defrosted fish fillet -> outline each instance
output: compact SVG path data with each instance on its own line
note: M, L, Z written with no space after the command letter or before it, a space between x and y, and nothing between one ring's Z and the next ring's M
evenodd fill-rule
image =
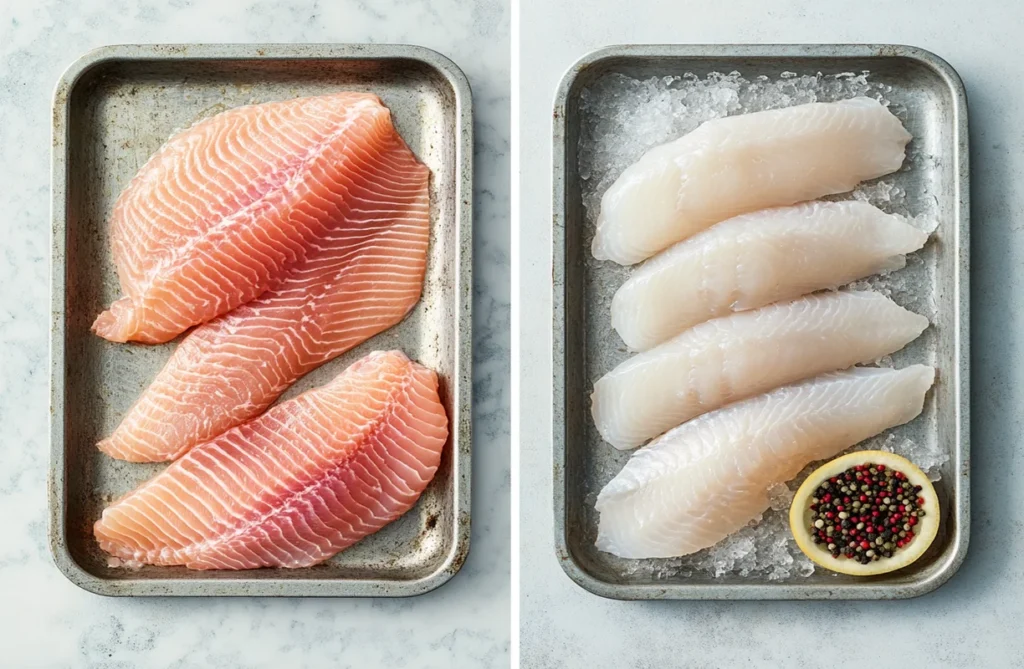
M881 294L870 292L839 292L817 294L701 323L661 345L629 359L597 381L592 396L592 415L603 438L618 449L632 448L693 417L769 389L826 372L844 369L859 363L869 363L900 349L920 335L928 325L927 318L906 310Z
M768 489L795 476L808 463L830 457L889 428L909 422L921 413L925 394L934 381L934 368L917 365L903 369L861 368L825 375L740 402L680 425L634 454L619 474L602 489L595 505L600 514L597 548L624 558L654 558L686 555L713 545L741 528L769 508Z
M633 350L646 350L698 323L736 311L751 309L828 288L834 288L869 275L903 268L906 255L921 248L929 235L899 216L887 214L865 202L816 202L763 210L726 220L668 249L644 263L616 293L612 301L611 322L623 340Z
M635 263L726 218L763 208L790 204L851 190L861 181L898 171L905 157L905 146L911 138L898 119L876 100L860 97L833 103L814 103L711 120L675 141L653 148L627 169L604 194L592 248L593 256L626 265Z
M312 246L335 221L335 211L369 180L395 178L387 173L390 153L400 144L388 111L376 96L362 93L341 93L230 109L175 135L150 159L117 200L110 221L111 248L123 296L95 320L93 331L108 340L160 343L255 298L277 282L288 268L303 260Z
M316 243L305 260L291 269L276 287L226 315L196 328L182 341L155 380L132 407L113 434L99 443L99 449L114 457L134 461L174 460L190 448L260 414L299 377L400 321L416 305L422 291L429 239L428 172L396 134L383 156L376 178L351 191L331 212L336 223Z
M93 530L102 550L130 564L183 565L192 569L246 569L262 567L307 567L323 561L404 514L414 504L435 473L448 432L445 412L439 398L436 373L408 360L401 352L371 353L326 385L273 408L259 418L240 426L199 447L130 494L106 508Z

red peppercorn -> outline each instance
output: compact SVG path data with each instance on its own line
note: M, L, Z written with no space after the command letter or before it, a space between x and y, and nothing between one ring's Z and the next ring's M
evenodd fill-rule
M828 480L832 483L837 483L838 479L836 477L832 477Z
M863 502L867 502L868 499L867 496L862 494L859 498L859 501L863 503Z
M916 517L910 517L907 522L912 526L914 526L917 524L918 520Z
M840 505L836 505L836 509L841 512L842 511L844 511L844 506Z
M827 492L823 498L823 501L827 503L828 502L830 502L832 498L831 494L828 493Z
M905 505L901 504L898 507L899 511L901 512L905 512L906 510L906 509Z
M902 494L904 493L904 489L902 487L898 487L896 490L897 494Z
M914 537L915 536L913 531L909 531L907 532L906 533L906 540L908 541Z
M870 548L870 544L868 541L864 540L865 541L861 541L860 546L865 550L869 549Z
M830 511L825 513L825 515L827 519L833 519L834 517L834 513Z
M897 546L901 548L903 547L905 542L903 541L905 540L901 539L897 541Z
M920 497L919 496L916 500L916 504L921 507L924 503L924 499Z
M849 504L851 500L850 499L849 497L844 497L843 500L844 504Z
M885 466L880 464L876 466L877 471L881 472L885 471L886 467Z
M878 517L880 514L881 513L877 510L873 510L871 513L871 516L874 517Z

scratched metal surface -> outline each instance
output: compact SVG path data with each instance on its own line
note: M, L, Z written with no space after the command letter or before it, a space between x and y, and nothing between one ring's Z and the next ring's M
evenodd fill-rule
M575 582L598 595L622 599L894 599L921 595L941 585L958 569L966 553L969 533L969 204L966 95L959 77L943 60L916 48L884 45L686 46L631 45L604 49L584 57L566 75L557 94L554 111L553 269L554 499L555 543L560 564ZM630 457L603 442L590 418L589 397L595 380L630 355L610 327L609 304L629 271L612 263L595 261L589 252L593 232L583 208L577 149L586 118L580 111L579 94L603 77L620 73L636 78L735 71L749 78L763 74L776 79L785 71L803 74L871 71L871 79L893 87L886 97L899 108L914 139L910 148L924 159L887 178L906 191L909 210L934 216L940 223L913 270L921 279L893 292L895 301L931 317L933 325L920 339L892 357L897 368L919 361L937 366L938 382L929 394L921 417L891 432L936 445L950 454L937 487L944 514L938 537L926 555L905 570L868 579L833 574L818 568L813 575L769 582L765 577L730 574L719 577L674 568L668 560L627 561L595 549L598 515L592 507L597 493Z
M91 53L74 63L58 84L54 97L51 406L50 544L58 567L77 585L105 595L405 596L438 588L460 569L468 551L470 514L471 326L471 102L468 84L460 69L441 55L419 47L376 45L155 45L107 47ZM439 373L452 431L439 470L415 507L400 519L320 565L308 569L199 572L167 567L112 568L93 540L91 528L104 506L165 467L121 462L97 452L95 442L110 432L168 358L176 342L158 346L112 344L89 333L91 321L120 294L108 246L106 221L118 194L142 165L172 133L205 117L236 106L342 90L369 91L378 94L392 111L396 126L418 157L431 169L431 241L424 290L419 304L404 321L300 379L282 399L322 384L369 351L398 348Z

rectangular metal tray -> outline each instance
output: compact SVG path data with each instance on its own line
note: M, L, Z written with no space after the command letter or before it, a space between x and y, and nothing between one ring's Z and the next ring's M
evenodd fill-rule
M176 45L112 46L93 51L72 65L57 84L53 105L52 250L50 546L58 568L77 585L102 595L408 596L430 591L449 580L464 563L470 539L472 134L471 94L466 77L449 59L427 49L410 45ZM321 385L370 350L398 348L439 373L452 432L436 475L415 507L397 521L321 565L306 569L199 572L178 568L146 567L136 571L108 567L90 532L103 507L164 467L120 462L99 453L94 444L110 432L167 359L175 343L159 346L111 344L89 333L90 321L118 295L116 276L108 249L106 221L116 198L145 160L174 132L202 117L240 105L343 90L369 91L378 94L392 111L396 126L418 157L431 169L431 241L423 297L413 312L400 324L302 378L284 397Z
M723 45L649 46L613 46L590 54L573 66L563 79L554 106L553 263L554 509L556 555L565 571L580 586L600 596L622 599L893 599L913 597L931 591L951 577L965 558L969 532L969 202L966 92L955 70L934 55L913 47L886 45ZM618 73L639 78L669 75L727 73L736 70L749 79L761 75L778 78L785 71L803 74L871 71L871 79L893 87L887 98L908 108L910 131L935 159L926 169L900 172L898 185L907 191L908 205L934 197L939 226L923 254L934 269L934 302L937 315L929 334L907 349L918 360L931 360L940 372L915 429L948 450L950 456L937 487L944 514L939 534L929 552L910 567L893 574L865 579L829 573L819 568L810 576L777 581L734 575L652 575L657 572L632 569L630 563L595 549L597 513L592 510L595 495L627 457L602 442L591 421L588 400L595 379L627 355L621 350L610 350L608 315L591 306L608 300L621 281L610 280L618 270L593 260L589 252L593 232L585 219L576 151L584 120L580 112L580 93L601 78Z

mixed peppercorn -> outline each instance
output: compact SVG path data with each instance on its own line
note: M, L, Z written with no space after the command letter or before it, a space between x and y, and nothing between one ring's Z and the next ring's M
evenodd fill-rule
M922 487L910 485L905 474L882 465L868 463L856 466L823 482L817 489L811 500L810 531L814 541L835 558L844 557L865 564L889 557L913 541L915 525L925 516L924 499L920 497Z

